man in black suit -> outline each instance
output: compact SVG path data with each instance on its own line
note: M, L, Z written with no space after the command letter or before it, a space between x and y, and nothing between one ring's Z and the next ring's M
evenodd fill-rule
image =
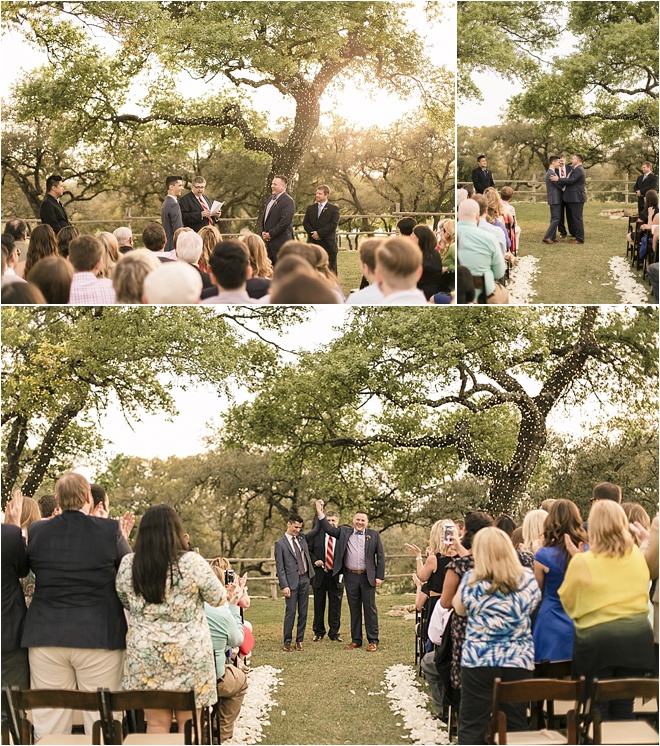
M328 202L330 191L328 185L321 185L316 189L315 203L307 207L303 225L308 235L308 243L313 243L322 246L328 254L330 269L337 275L337 255L338 251L336 234L340 215L339 207Z
M173 238L176 231L183 226L181 210L178 200L182 192L183 188L182 178L180 176L173 175L166 177L166 183L167 195L161 206L161 222L167 239L165 252L170 252L174 250Z
M478 166L472 172L472 180L474 187L476 193L481 194L489 187L494 187L494 182L492 174L487 168L487 160L485 155L480 155L477 160Z
M36 578L35 592L27 613L21 645L29 649L31 687L41 689L77 689L94 692L98 687L120 688L125 648L126 618L115 588L117 570L123 556L131 551L117 520L92 517L93 499L88 481L80 474L68 471L57 482L55 491L62 513L46 521L35 521L29 528L27 556ZM73 712L47 709L33 712L33 721L37 740L47 733L71 733ZM83 713L86 733L92 733L93 713Z
M556 169L559 163L559 159L556 155L549 158L549 164L545 179L547 195L547 199L550 209L550 224L542 241L551 244L557 242L556 233L561 217L562 193L561 189L556 182L552 181L551 177L556 175Z
M183 226L190 227L193 231L198 232L203 227L209 225L213 225L217 222L216 217L212 216L210 211L212 202L205 195L206 180L201 176L196 176L191 183L191 191L189 192L180 199L179 204L181 211Z
M315 570L315 574L312 582L314 599L313 638L315 642L321 640L326 634L325 620L326 598L328 607L328 636L332 641L343 642L340 636L341 608L343 593L343 576L333 574L335 562L340 562L340 558L336 557L337 541L334 537L320 530L312 539L311 531L307 538L310 554ZM333 511L328 511L325 516L329 524L335 527L339 526L339 515Z
M658 176L652 173L652 166L650 162L646 161L641 166L642 174L637 178L634 189L638 199L638 212L640 212L644 209L645 195L650 190L658 191Z
M262 214L257 222L256 233L260 235L266 244L268 255L274 265L276 264L277 256L282 245L293 238L293 219L295 212L295 204L292 198L286 192L288 180L284 175L277 175L272 178L271 189L271 197L266 204Z
M40 207L40 214L41 222L52 227L56 235L62 228L70 225L65 208L61 204L60 200L65 190L64 183L61 176L54 174L47 178L46 187L47 194Z
M1 651L2 655L1 666L1 679L2 687L15 685L24 688L29 688L30 682L27 650L20 647L26 611L25 599L20 579L29 573L29 564L26 552L26 544L19 526L11 524L20 523L21 509L13 510L15 498L6 505L5 522L1 526L1 594L2 631ZM4 694L2 717L6 717ZM20 506L22 509L22 497L20 497Z
M557 228L560 238L563 239L567 238L568 234L573 235L572 227L569 222L569 231L567 232L566 224L567 224L566 206L563 199L564 188L560 189L561 200L560 209L560 219ZM566 166L565 157L561 153L558 157L559 161L558 165L554 169L557 176L561 178L566 178L570 173L572 169L571 165Z
M383 583L385 571L385 556L379 533L368 528L368 516L362 511L358 511L354 514L352 526L333 527L324 516L324 500L316 500L318 524L322 530L337 539L336 557L341 558L341 562L336 562L333 571L334 576L343 571L347 602L349 606L351 621L351 643L344 648L352 650L362 646L362 615L364 609L365 627L369 652L376 652L379 643L378 618L375 600L376 589Z
M305 537L299 535L303 525L303 519L296 513L289 515L286 533L275 543L275 552L276 570L280 587L285 598L285 612L283 632L283 650L291 653L294 622L297 610L298 617L295 644L296 651L303 651L304 634L307 620L310 579L314 577L315 573Z
M550 180L555 182L561 187L565 187L563 194L563 201L566 206L569 229L574 237L569 243L583 245L584 239L583 207L587 200L586 189L586 175L582 164L583 160L581 155L575 154L572 158L572 169L566 178L560 178L556 176L549 176Z

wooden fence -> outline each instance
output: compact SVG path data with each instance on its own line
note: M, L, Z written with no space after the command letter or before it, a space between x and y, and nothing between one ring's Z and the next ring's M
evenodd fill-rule
M266 557L231 557L227 558L234 568L238 575L242 575L244 565L254 563L265 564L268 570L268 574L248 576L248 585L252 585L255 583L266 583L270 598L277 599L278 595L279 585L276 572L275 555L274 544L270 549L270 556ZM415 564L413 555L409 552L402 554L386 554L386 567L388 560L405 559L411 561L411 572L401 573L385 574L385 581L390 580L404 578L410 578L415 569Z
M623 204L636 204L637 197L632 188L636 180L627 176L624 180L608 179L592 179L587 177L588 196L607 195L618 195L623 197ZM533 203L546 201L545 175L539 178L534 174L528 179L509 180L501 179L496 179L496 189L501 189L504 185L514 187L518 184L527 185L530 189L515 189L515 195L514 200L520 201L521 195L531 195L529 200ZM591 187L598 184L622 184L623 189L598 190ZM457 182L457 187L464 187L468 185L473 185L471 181Z

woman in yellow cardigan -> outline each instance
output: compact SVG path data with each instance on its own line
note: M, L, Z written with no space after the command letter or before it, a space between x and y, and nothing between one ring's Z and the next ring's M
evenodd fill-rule
M653 633L648 617L649 585L649 570L643 555L633 540L625 513L618 503L608 500L598 500L589 513L588 528L589 551L581 552L568 540L567 544L573 557L567 568L565 579L558 592L565 610L575 622L574 673L592 679L624 678L643 675L653 670ZM632 718L632 699L626 700L614 700L604 706L602 714L604 718L620 720Z

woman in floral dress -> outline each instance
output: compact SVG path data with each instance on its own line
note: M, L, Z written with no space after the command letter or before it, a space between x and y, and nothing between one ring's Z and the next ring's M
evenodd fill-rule
M204 601L215 607L225 599L225 590L206 561L196 553L186 551L182 525L177 513L169 506L162 504L148 509L141 520L135 546L135 553L124 557L118 571L116 585L118 596L130 614L122 685L124 689L185 691L194 688L198 707L210 706L217 701L213 648L204 610ZM169 733L173 713L163 710L146 710L147 733ZM183 731L184 722L192 717L190 713L176 712L179 731Z

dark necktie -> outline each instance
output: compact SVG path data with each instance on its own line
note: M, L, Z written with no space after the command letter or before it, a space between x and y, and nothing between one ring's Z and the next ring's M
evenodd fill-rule
M300 575L302 575L306 572L303 558L297 539L294 538L293 541L294 550L296 557L298 565L298 570Z

